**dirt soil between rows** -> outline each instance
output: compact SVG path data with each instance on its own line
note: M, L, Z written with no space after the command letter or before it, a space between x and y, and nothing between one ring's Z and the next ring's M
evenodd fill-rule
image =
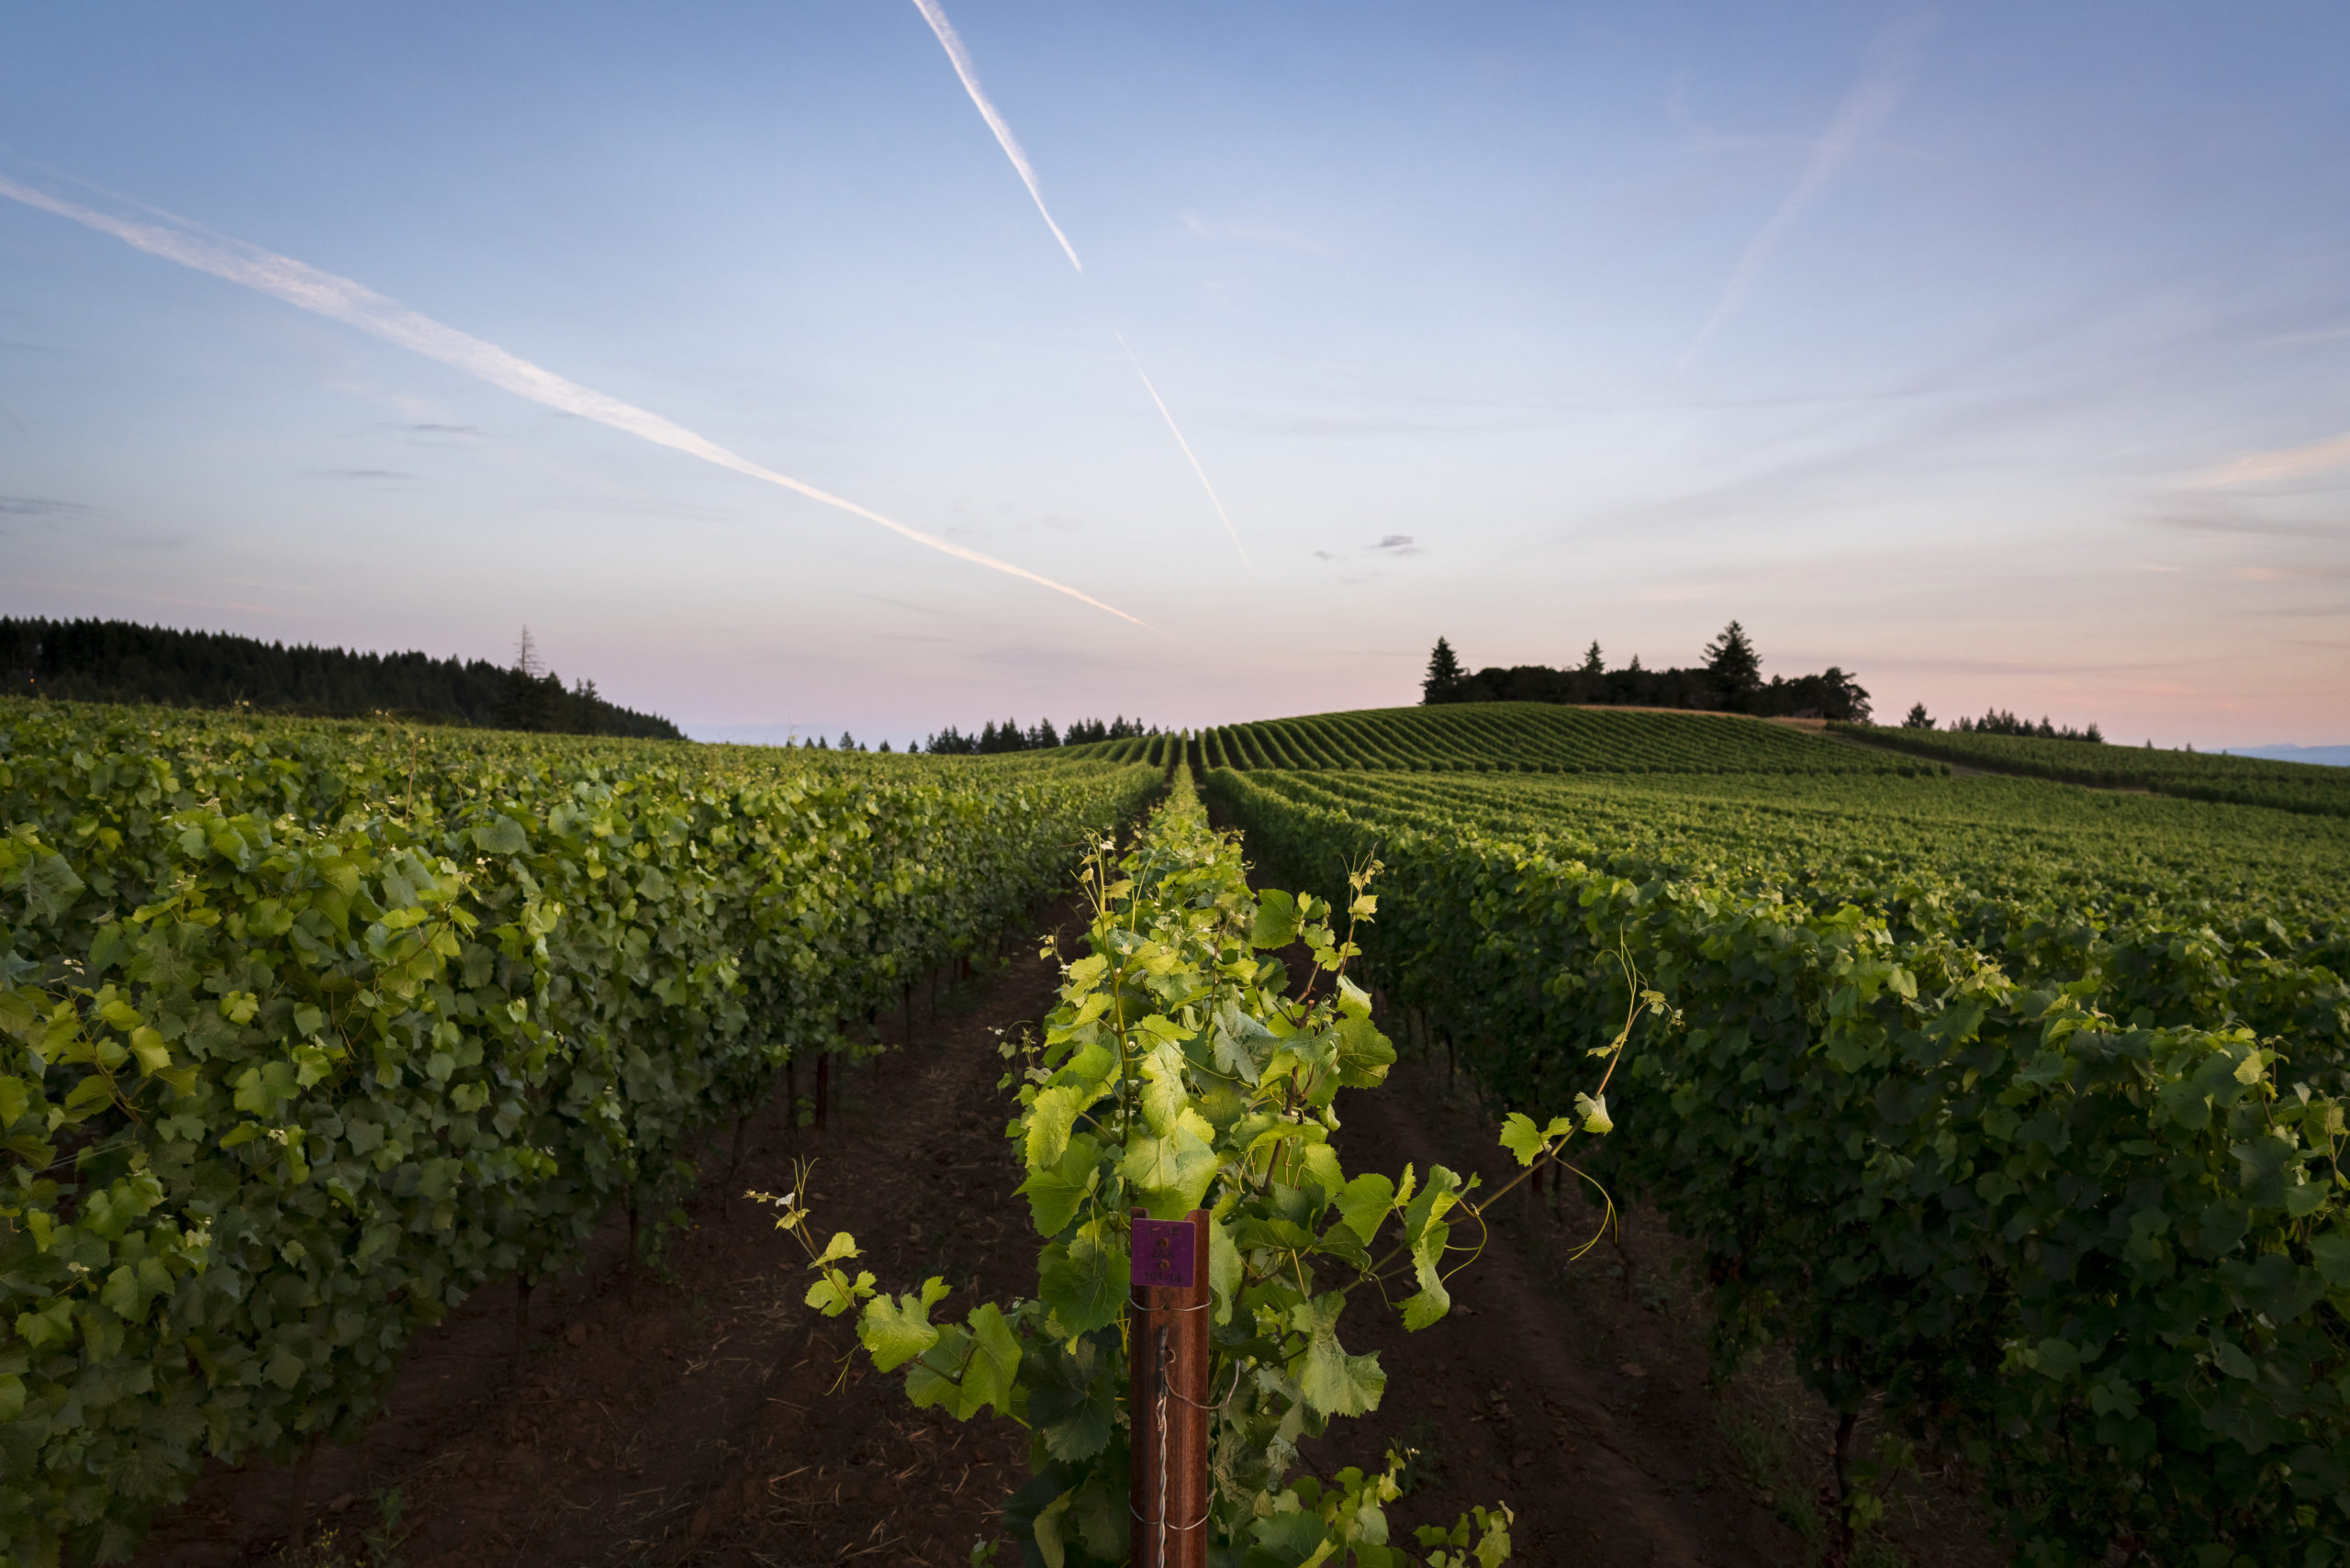
M728 1179L729 1136L714 1136L688 1231L672 1238L657 1271L628 1268L624 1225L609 1222L580 1265L535 1289L527 1353L517 1365L513 1286L487 1287L411 1346L382 1416L361 1444L318 1453L308 1467L218 1467L158 1524L136 1561L154 1568L217 1568L263 1562L313 1568L567 1568L594 1564L964 1564L1024 1472L1023 1434L1008 1421L959 1425L907 1405L900 1382L848 1361L852 1330L805 1307L802 1254L742 1192L785 1190L795 1153L815 1159L810 1199L819 1228L854 1231L883 1284L903 1290L937 1272L957 1289L942 1312L1033 1293L1035 1247L1005 1127L1000 1035L1048 1011L1058 976L1029 941L1007 946L991 973L882 1026L892 1051L837 1078L826 1127L793 1130L779 1095L748 1126L748 1156ZM1766 1362L1708 1391L1701 1301L1676 1270L1677 1246L1652 1215L1635 1212L1621 1243L1565 1261L1597 1214L1572 1198L1559 1210L1505 1202L1486 1254L1454 1283L1455 1313L1419 1335L1405 1335L1374 1301L1349 1312L1349 1349L1379 1350L1390 1382L1381 1410L1311 1446L1316 1466L1376 1462L1391 1445L1414 1448L1408 1495L1388 1511L1399 1526L1449 1520L1471 1503L1509 1502L1519 1563L1774 1565L1829 1562L1821 1510L1833 1422L1783 1366ZM1342 1149L1350 1166L1395 1170L1407 1160L1504 1174L1492 1119L1439 1064L1404 1062L1387 1089L1342 1096ZM1973 1568L2008 1560L1956 1471L1932 1468L1904 1484L1881 1538L1864 1543L1854 1563ZM1070 906L1052 922L1072 946L1082 925Z

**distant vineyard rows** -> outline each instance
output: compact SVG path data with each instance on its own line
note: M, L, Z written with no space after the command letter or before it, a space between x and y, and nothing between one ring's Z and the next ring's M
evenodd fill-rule
M1942 761L2102 788L2137 789L2193 800L2270 808L2313 814L2350 816L2350 768L2206 753L1983 734L1838 724L1837 729L1870 742Z
M1482 772L1909 774L1935 768L1826 742L1800 728L1729 715L1583 710L1531 702L1367 711L1219 727L1203 731L1192 749L1193 760L1203 767Z
M1173 767L1181 755L1182 740L1178 734L1165 734L1158 735L1085 743L1061 747L1048 756L1067 760L1081 760L1147 766L1163 771Z

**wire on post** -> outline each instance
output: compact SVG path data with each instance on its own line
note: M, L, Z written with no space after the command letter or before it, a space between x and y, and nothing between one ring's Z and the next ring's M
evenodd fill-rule
M1208 1311L1210 1303L1208 1214L1195 1209L1180 1221L1153 1221L1141 1208L1132 1211L1129 1308L1138 1319L1130 1344L1129 1406L1132 1443L1129 1506L1135 1528L1135 1568L1205 1568L1212 1497L1206 1471L1211 1370Z

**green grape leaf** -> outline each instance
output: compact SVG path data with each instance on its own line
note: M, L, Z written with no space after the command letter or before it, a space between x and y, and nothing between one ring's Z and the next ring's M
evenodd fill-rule
M1070 1346L1049 1343L1028 1350L1023 1362L1023 1379L1028 1391L1026 1419L1044 1439L1047 1452L1062 1462L1085 1461L1107 1448L1114 1432L1118 1395L1123 1387L1123 1368L1101 1354L1098 1340L1082 1338Z
M1376 1029L1367 1015L1348 1017L1335 1029L1336 1066L1341 1086L1359 1089L1375 1087L1383 1082L1388 1070L1397 1058L1393 1044Z
M918 1408L939 1406L960 1420L963 1394L960 1375L972 1339L968 1330L960 1325L944 1324L933 1329L933 1340L921 1356L906 1368L905 1386L909 1399Z
M1393 1205L1395 1191L1393 1182L1383 1174L1371 1173L1359 1176L1340 1189L1335 1200L1343 1222L1367 1247L1373 1239Z
M1278 948L1289 946L1297 939L1302 922L1296 902L1287 892L1268 889L1259 894L1250 936L1252 946L1259 948Z
M955 1413L958 1419L968 1419L991 1406L1001 1414L1011 1414L1017 1372L1022 1359L1022 1348L998 1306L990 1302L974 1310L968 1316L970 1344L961 1381L961 1400Z
M1085 1201L1098 1187L1101 1178L1099 1144L1089 1136L1080 1136L1070 1139L1058 1164L1050 1170L1033 1170L1016 1191L1029 1199L1035 1228L1043 1237L1056 1237L1072 1222Z
M1307 1405L1319 1415L1358 1416L1376 1408L1386 1383L1375 1352L1359 1356L1345 1354L1336 1337L1336 1324L1346 1299L1338 1294L1326 1294L1297 1305L1291 1311L1291 1327L1308 1337L1305 1348L1289 1365Z
M26 864L21 881L28 909L36 917L51 922L63 918L87 886L61 855L50 852L38 855Z
M1146 1124L1154 1134L1163 1138L1171 1135L1181 1122L1192 1103L1184 1073L1185 1062L1179 1047L1164 1041L1138 1058L1136 1064L1142 1085L1138 1102Z
M1223 1325L1230 1320L1234 1304L1245 1276L1244 1261L1228 1226L1212 1215L1210 1221L1210 1282L1217 1305L1214 1321Z
M866 1304L858 1327L858 1335L878 1371L889 1372L937 1344L940 1331L928 1321L929 1308L949 1293L944 1279L934 1276L924 1282L918 1296L878 1294Z
M821 1277L811 1285L803 1299L806 1305L818 1308L825 1316L837 1316L855 1308L857 1303L873 1295L876 1278L871 1272L861 1271L853 1281L844 1285L831 1276ZM844 1282L847 1278L845 1272L838 1277Z
M1076 1120L1094 1096L1092 1091L1066 1085L1057 1085L1040 1090L1028 1112L1025 1148L1026 1164L1032 1172L1057 1168L1067 1149Z
M511 856L526 854L530 847L527 834L521 825L509 816L499 814L474 829L473 836L477 848L489 855Z
M1213 1051L1215 1067L1252 1087L1259 1081L1265 1060L1276 1046L1278 1037L1227 996L1220 1002L1213 1032Z
M1428 1227L1422 1245L1416 1247L1413 1252L1416 1278L1421 1289L1404 1303L1404 1322L1408 1332L1425 1328L1449 1313L1450 1298L1438 1271L1449 1227L1440 1223Z
M1118 1170L1140 1196L1154 1218L1175 1219L1200 1205L1219 1165L1210 1143L1190 1126L1178 1126L1169 1137L1138 1137L1132 1140Z
M2350 1230L2333 1229L2315 1237L2310 1244L2312 1259L2318 1271L2328 1284L2337 1289L2350 1288Z
M1046 1248L1039 1259L1039 1295L1066 1335L1076 1336L1102 1327L1114 1320L1124 1301L1127 1261L1125 1248L1105 1248L1082 1229L1069 1244L1055 1243Z
M1506 1116L1499 1139L1503 1147L1516 1157L1521 1166L1530 1166L1547 1146L1547 1137L1529 1117L1521 1113L1513 1112Z
M1424 1234L1460 1201L1460 1185L1458 1176L1445 1166L1431 1166L1426 1184L1406 1206L1404 1224L1406 1240L1416 1247L1421 1244Z
M140 1063L143 1073L151 1075L161 1073L171 1066L171 1054L161 1034L151 1026L142 1025L131 1032L129 1047Z

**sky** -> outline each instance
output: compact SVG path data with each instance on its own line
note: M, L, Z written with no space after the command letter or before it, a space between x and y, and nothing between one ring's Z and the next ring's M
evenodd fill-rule
M300 642L508 658L523 624L552 667L707 738L906 740L950 723L1128 714L1172 727L1410 701L1439 634L1468 664L1685 663L1736 617L1774 674L1855 671L1883 720L2007 709L2167 746L2350 743L2350 12L2330 5L1042 5L959 0L697 6L177 5L14 7L0 24L0 614L114 617Z

